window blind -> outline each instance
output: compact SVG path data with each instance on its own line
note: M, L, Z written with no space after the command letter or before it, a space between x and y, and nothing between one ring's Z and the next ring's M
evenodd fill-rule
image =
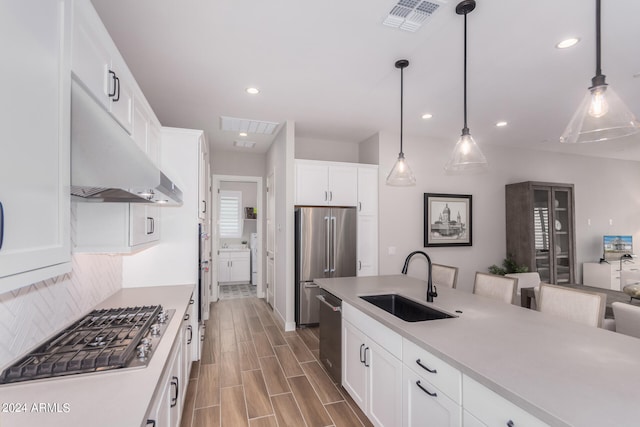
M220 192L219 197L219 237L224 238L242 238L242 228L243 224L242 217L242 193L239 191L229 191L225 190Z

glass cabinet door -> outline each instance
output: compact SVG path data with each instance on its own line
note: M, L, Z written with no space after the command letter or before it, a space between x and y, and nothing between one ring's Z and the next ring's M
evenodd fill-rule
M571 283L573 280L571 273L572 246L570 245L572 233L571 212L571 202L570 191L567 189L554 188L552 192L554 204L553 211L553 236L554 272L556 284Z
M552 236L550 232L550 213L551 195L549 190L545 189L534 189L534 207L533 211L534 219L534 233L535 261L536 269L540 276L541 281L546 282L550 282L552 278L550 249Z

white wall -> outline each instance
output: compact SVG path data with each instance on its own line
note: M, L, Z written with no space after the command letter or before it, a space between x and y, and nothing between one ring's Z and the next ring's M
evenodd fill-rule
M633 234L636 248L640 247L640 165L636 162L567 155L556 153L491 146L481 147L490 164L487 172L481 175L461 176L446 175L443 168L451 152L442 150L443 145L453 149L455 137L450 142L418 140L405 136L405 152L407 160L416 175L417 183L415 187L391 187L385 185L385 178L397 158L399 135L380 133L380 182L380 274L398 274L401 270L405 256L413 250L424 249L435 262L459 266L458 288L471 292L475 271L487 271L488 266L500 263L505 256L505 184L526 181L574 183L575 187L575 214L577 257L576 273L581 280L583 262L597 261L602 254L602 234ZM471 194L473 198L473 247L423 248L423 193ZM426 262L417 258L412 261L409 274L421 278L426 277ZM388 255L389 247L396 247L396 255Z
M275 299L274 312L281 318L286 330L295 330L294 303L294 283L293 279L294 271L293 267L294 261L294 207L293 202L294 184L293 180L294 174L294 132L295 124L291 121L287 121L273 142L267 154L266 174L275 169L275 194L276 198L275 207L275 243L276 263L275 270L276 280L274 293Z
M378 132L370 137L363 141L358 144L358 159L359 163L379 165L379 140L380 136Z
M299 159L316 160L333 161L357 163L359 155L359 145L356 143L312 138L299 137L295 137L295 158Z
M255 153L240 151L232 151L210 150L211 174L214 175L256 176L265 177L266 153Z

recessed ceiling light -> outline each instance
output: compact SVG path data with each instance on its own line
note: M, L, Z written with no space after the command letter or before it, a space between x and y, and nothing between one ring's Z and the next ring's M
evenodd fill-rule
M429 119L433 117L433 115L429 113L426 113L422 115L421 118L427 120L425 119Z
M253 94L251 95L258 94L260 90L254 87L249 87L245 89L248 94Z
M564 49L569 48L577 44L580 40L579 38L570 38L563 40L556 44L556 48L560 49Z
M248 135L247 132L241 132L240 131L239 136L244 137L246 137Z
M504 121L499 121L495 123L496 127L502 127L507 126L508 122Z

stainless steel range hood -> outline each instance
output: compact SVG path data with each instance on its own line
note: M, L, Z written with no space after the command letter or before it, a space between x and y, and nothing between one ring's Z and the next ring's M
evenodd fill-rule
M182 204L182 192L170 179L157 168L127 133L86 91L80 84L72 80L71 105L71 193L75 200L98 202L155 203L175 206Z

